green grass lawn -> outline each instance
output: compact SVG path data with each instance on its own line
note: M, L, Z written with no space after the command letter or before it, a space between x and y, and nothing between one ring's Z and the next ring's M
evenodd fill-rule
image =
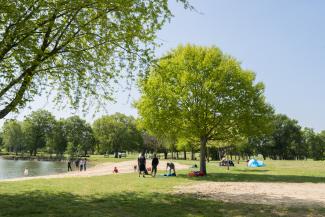
M91 155L88 159L91 164L94 165L102 163L111 162L119 162L132 160L136 160L138 156L135 154L129 154L125 157L119 158L114 158L114 156L112 155L110 155L107 157L103 155Z
M29 216L74 216L78 217L89 216L110 216L131 217L136 216L167 217L178 216L182 217L203 216L297 216L325 216L325 207L295 207L243 204L200 199L191 195L175 195L171 193L173 187L179 185L193 183L207 180L212 181L261 181L268 182L272 181L291 182L310 182L325 183L325 163L310 161L266 161L267 166L263 168L253 169L246 167L244 161L229 170L216 166L216 161L208 164L209 176L202 178L190 178L186 176L188 171L180 171L177 177L140 178L135 174L123 174L84 178L72 178L22 181L18 182L0 182L0 216ZM187 165L195 162L186 161Z

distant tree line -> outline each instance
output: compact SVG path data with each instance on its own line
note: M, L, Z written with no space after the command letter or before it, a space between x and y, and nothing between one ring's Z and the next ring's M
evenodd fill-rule
M45 110L39 110L33 112L22 121L12 120L7 120L4 124L0 133L0 146L7 151L17 154L24 154L35 155L39 152L54 154L60 158L65 154L72 156L82 156L90 154L114 154L114 157L118 157L118 153L123 151L134 152L163 153L165 158L171 153L171 158L184 159L196 159L195 155L199 150L200 142L192 138L169 138L157 137L150 135L147 131L140 127L135 118L119 113L103 116L95 120L91 125L84 120L77 116L56 120L54 116L49 112ZM268 158L276 160L303 160L309 158L316 160L325 160L325 131L318 133L309 128L304 128L299 125L297 121L281 114L276 114L273 118L270 124L268 133L256 137L246 138L240 138L236 141L222 142L209 142L207 148L207 159L219 160L223 157L227 156L238 159L246 159L261 154L264 158ZM190 156L186 155L190 151Z
M310 128L304 128L299 125L297 121L282 114L274 115L273 121L270 123L272 126L272 130L267 134L256 137L252 137L238 143L219 147L212 148L214 156L214 158L219 158L219 154L223 155L226 154L230 156L238 156L244 158L249 158L261 154L264 159L268 158L276 160L303 160L309 158L316 160L325 160L325 130L318 133Z
M106 154L115 153L116 158L118 152L125 151L142 151L145 147L142 134L137 128L135 120L133 117L118 113L111 115L102 117L94 121L92 126L84 120L77 116L73 116L66 119L62 119L56 120L54 116L49 112L45 110L34 111L22 121L12 120L5 121L0 136L0 143L3 149L16 154L28 153L30 155L36 156L39 151L58 156L63 156L64 153L74 156L86 155L91 153Z

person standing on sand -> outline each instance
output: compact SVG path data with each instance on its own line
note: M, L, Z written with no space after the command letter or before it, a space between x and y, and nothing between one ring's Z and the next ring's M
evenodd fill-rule
M83 171L84 162L82 158L79 163L79 170L82 171Z
M143 153L139 155L138 161L139 173L139 178L142 172L143 176L144 177L145 177L146 169L146 158L145 158Z
M151 174L154 178L156 175L157 171L157 167L159 163L159 161L155 153L154 156L152 160L152 170Z
M69 159L68 162L68 172L71 171L72 171L71 162L72 164L71 159Z
M78 157L75 161L75 165L76 169L79 169L79 165L80 159Z
M84 165L83 168L84 166L84 171L86 171L87 162L87 158L85 158L84 161Z

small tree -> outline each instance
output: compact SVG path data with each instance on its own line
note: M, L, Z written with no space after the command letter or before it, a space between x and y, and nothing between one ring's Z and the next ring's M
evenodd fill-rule
M6 120L3 126L3 132L2 134L3 138L3 142L4 146L7 150L8 151L17 153L15 154L17 155L19 151L20 152L24 151L25 148L24 143L25 143L24 136L21 125L21 123L15 120Z

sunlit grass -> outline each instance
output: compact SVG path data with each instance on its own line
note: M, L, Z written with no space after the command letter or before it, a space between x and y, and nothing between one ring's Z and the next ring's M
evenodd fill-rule
M111 175L96 177L86 177L55 179L44 179L14 182L6 182L0 183L0 216L159 216L163 217L168 216L279 216L321 216L325 215L325 208L317 207L295 207L240 204L235 203L205 200L199 199L190 195L172 195L173 187L176 186L204 181L255 181L272 182L276 181L287 182L314 182L325 183L325 173L324 162L308 161L274 161L268 160L265 167L255 169L247 167L245 162L241 162L228 170L224 167L217 166L217 162L208 162L208 177L189 178L187 174L190 170L178 171L178 177L165 177L158 175L155 179L148 176L140 179L136 173ZM98 157L98 162L108 162L104 158ZM185 161L189 165L197 163L199 161ZM133 159L131 157L126 159L116 159L117 161ZM183 160L178 162L185 163Z

